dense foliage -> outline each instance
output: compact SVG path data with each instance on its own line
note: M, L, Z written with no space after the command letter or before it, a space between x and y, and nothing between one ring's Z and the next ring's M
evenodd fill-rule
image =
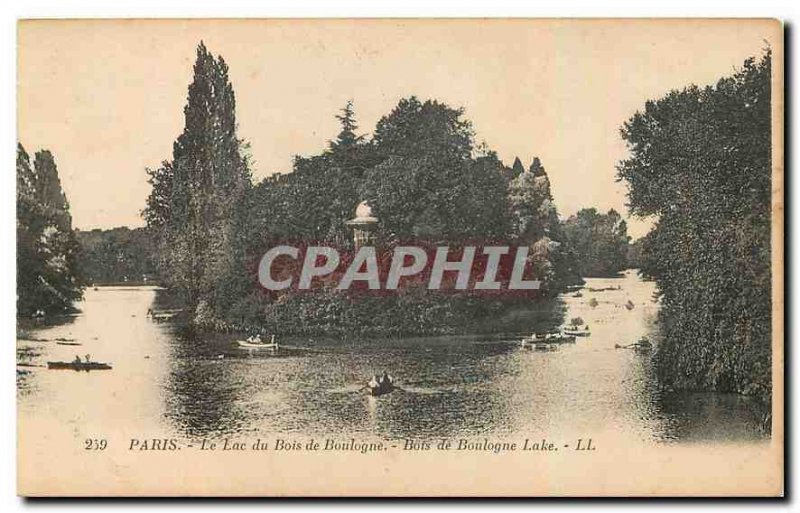
M82 297L82 288L77 272L77 257L78 247L72 227L72 220L67 199L62 189L54 157L48 150L37 151L32 166L28 152L18 143L16 164L17 180L17 315L27 316L39 311L46 313L62 313L72 308L72 303Z
M656 358L662 379L674 388L731 391L755 395L768 402L771 392L771 269L770 265L771 187L771 56L768 50L762 58L746 60L742 69L706 88L691 86L650 102L623 125L621 132L630 149L630 157L618 164L619 177L628 183L631 208L635 214L657 216L656 228L644 241L642 249L643 272L656 279L662 302L663 339Z
M198 48L193 80L188 89L187 103L184 108L185 126L183 132L174 143L172 160L164 162L160 168L147 171L153 188L144 213L148 228L153 233L158 249L158 264L162 281L183 298L187 305L199 315L217 311L234 300L248 279L244 271L244 250L248 234L246 221L248 193L251 185L249 168L243 145L236 135L235 99L226 64L222 58L214 58L201 42Z
M124 227L105 230L96 229L88 231L76 230L77 240L80 246L80 273L86 283L96 285L105 284L153 282L156 276L154 256L155 252L149 231L142 228L132 229Z
M576 215L571 216L562 223L562 229L568 245L575 251L580 275L586 277L594 277L615 276L621 271L628 267L628 255L629 237L627 233L627 225L619 213L612 209L605 214L600 213L594 208L581 209Z
M392 111L379 120L370 138L359 134L352 101L347 103L337 117L342 129L319 155L295 157L292 173L273 175L251 188L243 144L236 138L233 95L223 60L214 58L200 45L185 110L187 127L176 143L172 160L149 172L153 189L144 214L159 249L158 268L168 287L181 291L199 324L272 325L283 318L282 331L294 326L320 327L334 331L368 329L368 325L387 332L434 332L436 323L425 323L421 319L445 308L447 315L434 315L445 331L496 307L470 297L441 299L422 293L391 299L383 298L349 304L346 315L334 314L347 298L333 291L299 299L291 292L268 295L258 287L254 272L264 249L277 241L315 242L347 248L353 245L353 233L346 224L361 201L367 200L379 222L378 232L381 243L387 246L404 242L491 242L528 245L533 274L544 283L541 297L580 280L571 254L564 245L547 174L537 158L526 171L518 158L510 169L491 150L475 147L472 126L460 110L432 100L422 101L414 97L402 99Z

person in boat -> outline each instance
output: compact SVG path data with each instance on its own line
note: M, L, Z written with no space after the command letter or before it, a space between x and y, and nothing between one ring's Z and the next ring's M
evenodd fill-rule
M73 363L78 364L80 364L82 361L80 357L81 356L76 355L74 360Z
M369 388L378 388L380 385L380 376L376 374L372 378L368 384Z
M90 363L91 361L90 354L86 354L85 357L85 359L86 363Z
M392 380L391 376L389 376L387 372L384 372L382 377L381 378L381 386L386 387L391 386L392 384Z

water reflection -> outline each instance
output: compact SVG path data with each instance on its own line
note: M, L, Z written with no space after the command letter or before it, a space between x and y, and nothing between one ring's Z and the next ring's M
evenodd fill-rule
M90 289L82 306L83 314L66 323L33 328L18 344L20 418L97 426L113 423L132 431L151 429L159 436L216 437L234 434L292 433L308 436L358 436L384 439L495 436L581 437L587 434L647 442L657 442L759 439L758 416L745 398L725 394L661 395L652 368L651 354L616 348L646 335L659 342L654 321L658 306L652 302L653 285L629 273L620 278L591 280L580 294L567 294L544 309L540 307L510 312L496 321L514 331L547 331L576 316L591 326L591 336L546 352L521 349L517 333L446 337L393 339L357 338L344 341L304 338L285 339L278 353L240 349L232 336L181 334L169 323L153 323L144 313L161 298L153 288ZM70 359L76 348L54 343L58 337L73 339L100 360L115 362L113 370L102 373L49 372L43 365L49 360ZM367 395L362 388L370 376L386 371L397 377L398 391L377 398Z
M760 418L758 406L750 399L734 394L681 393L667 395L658 399L657 407L663 417L665 426L663 437L666 440L698 443L712 441L751 441L763 439L764 435L760 431Z

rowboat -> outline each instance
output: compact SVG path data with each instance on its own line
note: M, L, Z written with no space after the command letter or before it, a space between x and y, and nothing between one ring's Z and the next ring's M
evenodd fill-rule
M250 340L238 340L237 342L238 346L242 348L253 349L262 349L277 350L279 347L274 335L272 335L270 342L258 342Z
M647 337L643 337L633 345L635 351L639 352L643 352L645 353L651 351L653 347L652 343L648 339Z
M374 396L378 396L390 393L395 389L392 378L388 377L390 378L377 381L374 379L369 382L367 386L370 395Z
M622 349L633 349L637 352L644 352L642 353L650 352L653 348L653 344L645 337L641 337L637 342L630 344L625 345L615 344L615 348Z
M567 328L563 330L564 335L579 337L586 337L591 335L591 332L587 329L571 328Z
M256 343L240 340L238 340L237 343L241 348L256 349L266 349L277 350L279 347L277 343Z
M78 371L103 370L109 370L112 368L109 364L102 362L88 362L80 361L82 362L74 361L69 362L57 361L55 362L47 362L48 369L68 369Z
M168 309L156 311L152 309L148 309L146 316L157 322L167 321L171 320L183 311L180 309Z
M539 344L543 344L545 345L552 344L575 343L575 335L568 335L561 333L548 333L546 334L534 334L528 337L522 339L521 344L522 347L531 348Z

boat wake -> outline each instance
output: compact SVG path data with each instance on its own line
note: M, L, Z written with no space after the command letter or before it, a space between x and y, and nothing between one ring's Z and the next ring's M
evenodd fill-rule
M396 390L403 392L415 394L432 395L444 393L448 390L441 388L419 387L410 385L396 385Z
M365 388L365 386L360 384L350 384L344 386L327 390L328 393L337 394L348 394L362 392Z

